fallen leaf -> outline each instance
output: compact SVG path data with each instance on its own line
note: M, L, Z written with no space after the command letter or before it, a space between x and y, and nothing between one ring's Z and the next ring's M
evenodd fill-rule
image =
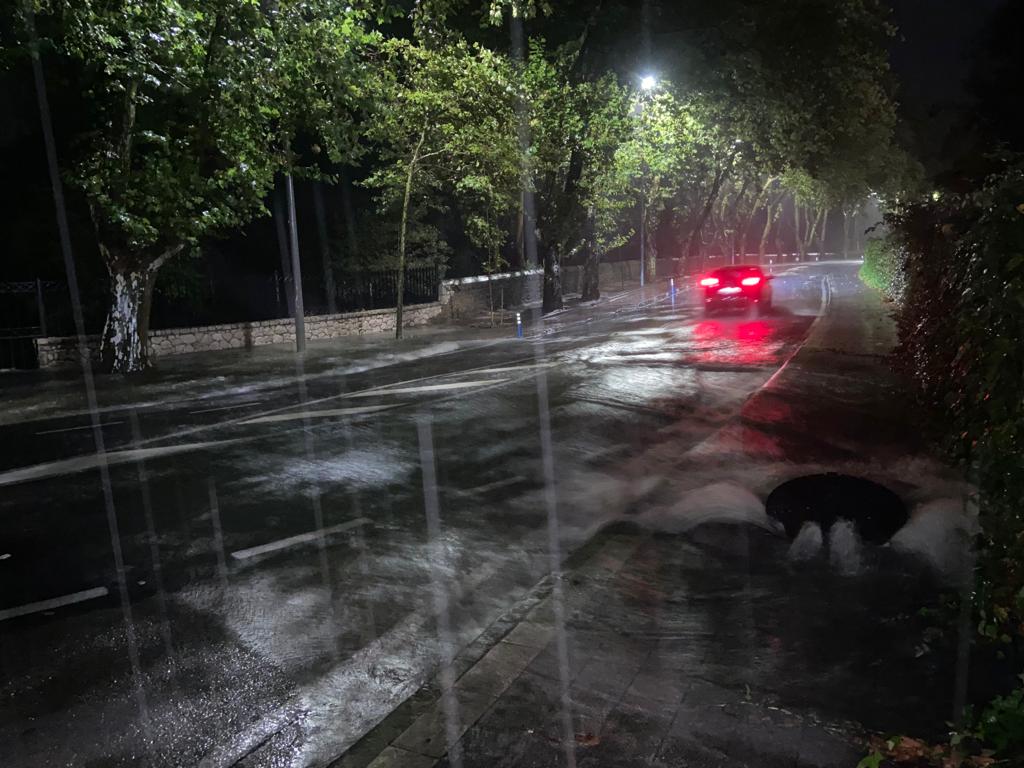
M588 732L586 733L576 733L575 738L576 741L580 746L587 747L597 746L600 742L600 737L592 733Z

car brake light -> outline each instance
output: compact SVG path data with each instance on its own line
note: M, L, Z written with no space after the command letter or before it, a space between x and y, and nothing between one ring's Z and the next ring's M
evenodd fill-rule
M743 278L741 282L742 286L756 286L761 282L761 278L757 276L753 276L751 277Z
M719 279L714 277L707 277L700 280L700 285L704 287L713 287L719 284Z

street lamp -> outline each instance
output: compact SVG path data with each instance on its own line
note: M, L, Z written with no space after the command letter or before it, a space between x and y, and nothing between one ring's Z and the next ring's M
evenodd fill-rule
M645 286L646 234L646 221L647 213L645 192L643 192L641 202L641 217L639 238L640 244L640 287ZM641 77L640 84L641 91L645 94L650 94L657 85L657 79L652 75L648 74ZM637 106L636 117L642 117L644 99L639 99ZM647 171L645 162L644 175L644 182L646 185L646 177Z

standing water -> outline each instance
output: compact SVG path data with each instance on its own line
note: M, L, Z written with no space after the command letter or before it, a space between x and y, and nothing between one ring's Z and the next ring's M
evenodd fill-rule
M832 566L839 574L846 576L853 576L860 572L862 561L862 546L855 527L854 523L848 520L838 520L829 531L829 559Z
M789 549L788 556L791 561L801 562L813 559L821 553L823 546L823 537L821 526L815 522L805 522Z

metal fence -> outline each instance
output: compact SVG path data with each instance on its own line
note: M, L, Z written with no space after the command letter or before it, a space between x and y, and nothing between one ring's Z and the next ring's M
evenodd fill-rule
M383 271L346 273L336 275L336 287L335 300L337 312L346 312L394 307L397 303L399 270ZM438 269L433 267L406 269L403 291L404 303L408 305L428 303L437 301L441 274ZM325 305L317 304L317 310L325 312Z
M58 282L38 280L0 283L0 369L33 367L36 363L34 339L48 334L53 326L46 308L48 303L57 304L52 299L63 291L64 286Z

